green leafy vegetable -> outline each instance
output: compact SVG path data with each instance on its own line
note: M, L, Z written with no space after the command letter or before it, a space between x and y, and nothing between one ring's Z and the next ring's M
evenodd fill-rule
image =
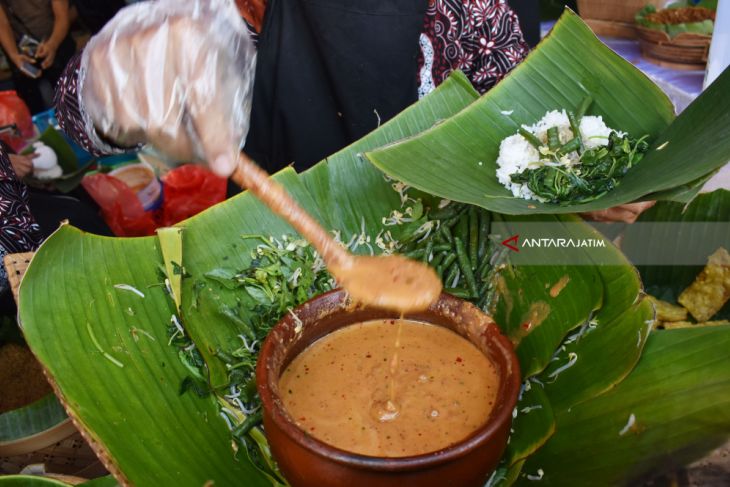
M554 127L548 130L548 139L552 138L550 131L554 129L553 142L548 141L551 163L510 175L512 182L526 184L533 193L546 202L564 204L568 204L588 202L599 198L616 187L629 169L638 164L649 147L645 136L635 140L627 135L622 136L614 131L610 132L608 145L585 150L580 155L579 163L573 164L563 164L560 159L568 153L579 150L582 144L579 136L559 148L557 144L557 129Z
M171 344L178 348L180 359L191 374L182 381L179 394L190 392L202 397L214 392L221 407L221 412L229 423L234 439L245 448L248 455L266 476L282 479L271 459L261 427L261 407L255 385L255 367L260 346L271 328L285 314L314 295L320 294L334 287L334 282L317 253L303 239L286 235L279 239L257 235L243 235L244 240L259 240L258 245L251 251L249 265L238 271L227 268L218 268L205 273L205 278L230 290L238 289L237 306L220 303L217 310L221 316L233 322L241 332L239 343L216 350L215 355L224 362L228 375L228 381L223 387L212 392L207 381L207 366L197 348L174 318L169 328ZM216 297L204 284L194 286L198 291L197 301L215 301Z

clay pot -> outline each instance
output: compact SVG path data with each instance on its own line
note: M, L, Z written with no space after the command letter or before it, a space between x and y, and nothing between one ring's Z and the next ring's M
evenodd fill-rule
M482 486L497 465L507 444L513 409L517 400L521 381L518 361L509 340L502 335L493 320L469 303L443 293L438 301L424 312L406 315L405 318L449 328L473 343L495 364L500 378L500 385L495 406L485 424L465 439L439 451L415 456L392 458L366 456L338 449L310 436L296 425L288 415L279 396L278 383L281 374L294 357L319 338L347 325L369 320L399 318L399 314L388 310L367 308L352 304L343 290L336 290L314 298L295 310L296 318L290 313L273 328L262 347L256 370L258 389L264 407L263 422L272 453L285 477L294 487L361 486L393 486L416 485L420 487L437 486Z

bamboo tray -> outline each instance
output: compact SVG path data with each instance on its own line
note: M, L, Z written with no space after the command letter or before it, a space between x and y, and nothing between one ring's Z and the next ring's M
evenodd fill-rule
M91 448L78 431L69 417L54 426L27 437L0 443L0 474L16 474L29 466L43 464L45 471L55 474L65 474L88 478L105 475L107 472ZM19 289L22 278L34 254L33 252L6 255L3 260L14 297L17 303Z
M639 40L642 56L652 62L677 69L705 69L710 44L711 36L692 33L682 33L672 38L665 32L647 28L642 26L636 26L636 30Z

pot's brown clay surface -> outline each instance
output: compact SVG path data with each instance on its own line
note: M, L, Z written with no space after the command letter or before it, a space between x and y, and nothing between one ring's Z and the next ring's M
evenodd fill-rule
M393 458L368 457L341 450L309 436L291 421L279 397L278 384L281 373L294 357L316 340L335 330L354 323L370 320L400 318L397 313L381 309L367 309L350 302L345 291L336 290L314 298L287 315L272 329L263 346L257 366L257 382L264 409L264 427L274 457L289 482L295 487L420 486L482 486L497 465L506 446L513 411L519 392L521 379L518 362L510 342L500 332L493 320L469 303L444 293L427 311L404 316L406 318L449 328L474 343L496 366L500 379L497 401L486 423L465 439L439 451L416 456Z

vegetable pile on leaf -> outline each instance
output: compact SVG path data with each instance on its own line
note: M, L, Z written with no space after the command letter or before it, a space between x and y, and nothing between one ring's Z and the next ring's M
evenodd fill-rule
M715 9L700 7L689 7L667 8L657 11L655 6L648 5L636 13L635 19L637 24L648 28L665 32L672 38L683 33L688 33L701 34L711 36L713 32L715 16Z
M616 187L629 169L639 163L649 147L646 135L638 139L633 139L626 134L607 127L601 116L583 116L591 103L591 98L586 98L576 112L562 110L549 112L533 126L521 126L519 132L501 141L497 164L497 175L500 182L516 196L543 202L564 204L588 202L599 198Z

